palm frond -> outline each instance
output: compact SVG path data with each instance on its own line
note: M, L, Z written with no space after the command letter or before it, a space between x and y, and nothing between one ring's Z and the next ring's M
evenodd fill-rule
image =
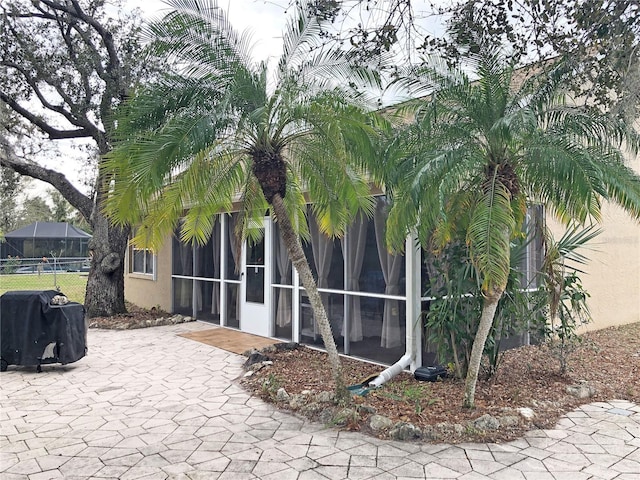
M515 226L515 221L511 205L510 193L507 188L494 178L485 185L485 190L479 197L472 215L471 222L468 228L466 237L472 259L482 276L483 290L487 292L504 289L508 279L510 264L510 239Z
M226 72L239 67L244 68L252 64L250 52L251 48L250 37L247 33L239 34L230 23L225 11L219 7L216 0L164 0L172 10L162 18L151 23L145 31L150 41L149 49L151 53L164 59L176 68L181 68L185 74L199 78L204 74Z
M588 258L576 250L581 249L594 249L586 245L602 233L602 229L595 225L591 225L585 228L582 228L576 224L567 229L561 238L556 243L559 255L564 259L583 265L588 263Z

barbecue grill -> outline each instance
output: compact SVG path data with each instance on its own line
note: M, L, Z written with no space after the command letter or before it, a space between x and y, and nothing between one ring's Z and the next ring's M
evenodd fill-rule
M9 365L37 366L37 372L41 372L41 365L55 363L67 364L77 361L86 354L86 330L83 304L72 302L62 305L52 305L52 299L63 294L53 289L43 291L9 291L0 296L0 341L1 371L6 371Z

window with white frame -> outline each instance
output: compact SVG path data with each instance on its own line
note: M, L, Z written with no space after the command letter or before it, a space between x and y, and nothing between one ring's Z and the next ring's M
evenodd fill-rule
M130 244L129 249L129 273L133 273L153 276L155 269L155 256L150 249L138 248Z

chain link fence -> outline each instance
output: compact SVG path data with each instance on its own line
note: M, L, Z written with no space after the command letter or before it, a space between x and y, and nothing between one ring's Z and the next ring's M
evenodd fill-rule
M0 259L0 295L6 291L25 290L58 290L74 302L83 303L85 294L89 265L88 258L28 258L10 257L6 259Z

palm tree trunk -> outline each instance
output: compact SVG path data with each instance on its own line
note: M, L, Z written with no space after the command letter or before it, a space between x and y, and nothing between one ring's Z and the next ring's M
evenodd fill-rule
M285 245L292 262L298 273L309 298L310 304L327 352L329 363L335 383L335 399L337 403L343 404L347 402L350 397L344 381L342 367L329 320L316 284L298 236L293 228L289 218L281 195L277 192L273 197L271 203Z
M485 298L478 329L474 339L466 377L463 403L463 407L470 408L474 408L475 404L475 392L482 356L487 338L491 328L499 301L504 291L504 288L491 291Z

